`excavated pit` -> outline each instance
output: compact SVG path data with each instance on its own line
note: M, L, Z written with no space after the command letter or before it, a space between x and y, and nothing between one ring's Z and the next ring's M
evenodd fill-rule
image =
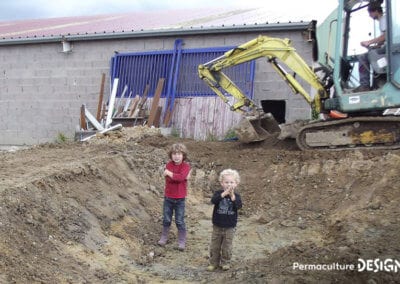
M394 283L400 281L400 272L316 271L293 269L294 263L307 264L357 264L358 259L400 259L400 227L399 192L400 151L349 151L329 153L298 151L293 140L271 144L263 143L244 145L237 142L197 142L192 140L161 136L156 129L133 128L92 139L85 143L48 144L11 152L0 152L1 165L0 208L0 283L7 283L226 283L356 283ZM238 169L242 177L240 188L244 204L235 236L232 269L227 272L219 271L212 273L206 271L209 241L211 232L211 207L209 200L213 191L219 187L216 181L218 171L228 167ZM186 220L189 232L186 252L176 250L176 230L173 226L170 241L164 249L156 245L161 229L161 212L163 193L163 181L160 171L167 159L167 148L176 141L187 144L193 172L189 187L186 212Z

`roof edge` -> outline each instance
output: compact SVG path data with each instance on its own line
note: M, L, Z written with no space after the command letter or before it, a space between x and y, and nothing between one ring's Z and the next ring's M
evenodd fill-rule
M195 27L175 29L139 30L141 31L99 33L87 34L63 35L43 37L21 38L8 38L0 39L0 45L10 45L27 44L42 43L59 42L64 40L71 41L82 41L105 40L135 38L158 37L181 36L193 35L218 34L252 32L265 32L289 30L302 30L308 27L309 22L292 22L288 23L259 24L247 25L240 25L212 27Z

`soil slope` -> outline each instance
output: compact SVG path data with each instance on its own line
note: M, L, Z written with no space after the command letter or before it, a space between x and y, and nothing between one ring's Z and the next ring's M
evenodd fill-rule
M210 283L316 283L400 283L400 271L357 272L358 259L400 259L400 192L399 187L400 151L300 152L292 141L246 145L235 142L202 142L161 136L157 130L135 127L92 139L84 143L47 144L12 152L0 152L0 283ZM217 176L221 169L228 168L238 169L243 179L239 188L244 204L240 217L234 242L233 267L227 272L206 272L209 242L211 231L211 211L210 198L214 190L218 189ZM187 202L186 219L189 232L186 251L176 251L176 230L174 226L169 243L164 249L156 245L161 229L161 212L164 183L160 173L167 159L167 148L176 141L185 143L189 150L189 158L193 169ZM354 265L356 269L304 270L292 268L297 264L327 264Z

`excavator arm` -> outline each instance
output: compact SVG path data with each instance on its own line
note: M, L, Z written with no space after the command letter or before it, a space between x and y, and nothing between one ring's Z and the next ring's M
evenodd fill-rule
M257 108L256 104L249 98L245 96L241 90L221 71L224 69L259 58L265 57L275 70L295 93L302 95L307 102L314 108L317 113L321 113L321 99L330 97L323 84L315 73L298 54L291 44L290 39L285 39L273 38L265 36L259 36L259 37L228 51L222 56L202 65L198 66L199 77L204 80L215 93L227 104L229 101L225 94L228 93L235 97L237 102L230 106L232 111L244 111L242 107L248 107L251 109ZM317 91L315 96L311 97L309 93L304 89L294 76L288 73L278 62L278 60L283 62L289 68L309 84ZM226 93L223 93L222 88Z

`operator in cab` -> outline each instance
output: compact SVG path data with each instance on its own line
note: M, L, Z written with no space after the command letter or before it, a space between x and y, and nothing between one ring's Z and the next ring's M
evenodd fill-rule
M376 58L378 56L374 56L370 53L380 54L384 54L385 50L384 45L386 37L386 17L383 13L380 1L374 1L369 4L368 9L369 16L374 20L378 21L381 34L377 37L369 40L362 41L360 45L370 50L366 53L362 54L358 56L359 66L360 85L352 91L354 92L365 92L371 90L370 73L370 59L372 56Z

